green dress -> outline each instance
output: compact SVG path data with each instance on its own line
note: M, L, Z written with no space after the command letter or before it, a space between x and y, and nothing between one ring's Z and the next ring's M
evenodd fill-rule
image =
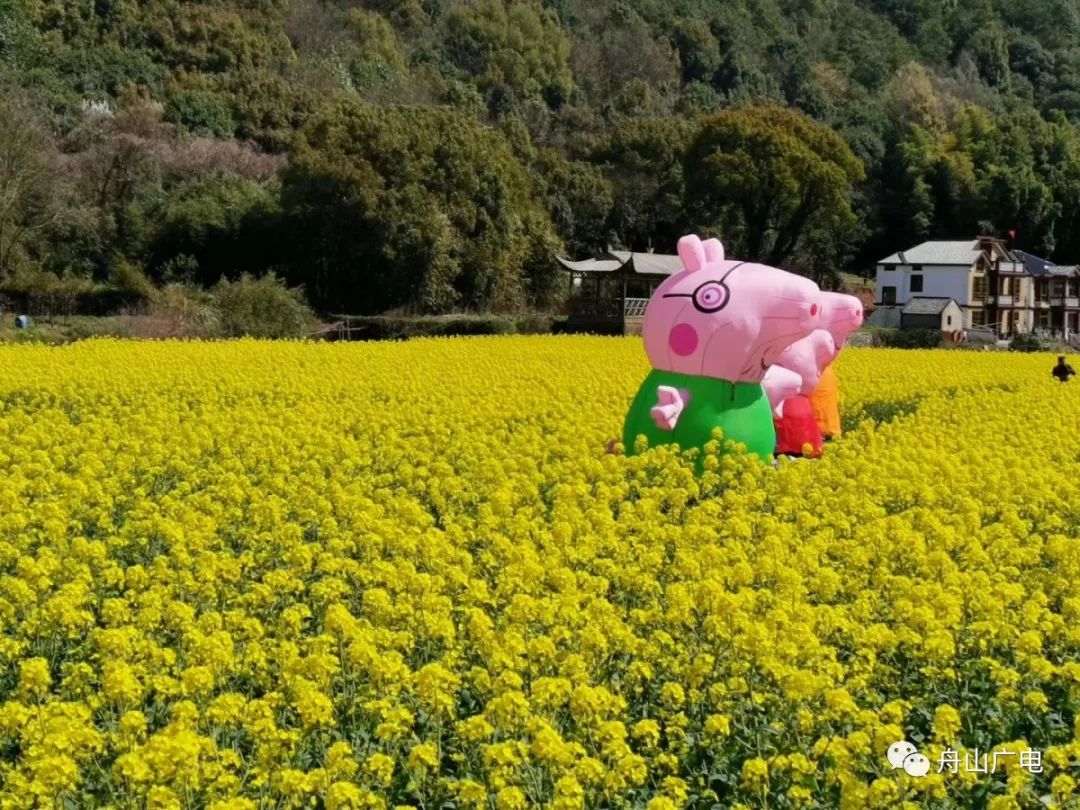
M712 439L712 430L722 428L724 438L745 444L747 451L764 459L774 453L776 437L771 408L760 383L736 383L709 377L682 374L654 369L644 380L631 405L624 425L623 440L626 453L632 456L636 437L643 434L651 447L675 442L684 450L702 446ZM658 386L667 386L689 392L689 401L682 411L673 430L662 430L651 417L651 409L658 404Z

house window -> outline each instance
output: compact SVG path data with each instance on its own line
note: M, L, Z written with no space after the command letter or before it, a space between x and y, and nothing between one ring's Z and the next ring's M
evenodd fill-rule
M973 326L980 326L985 324L985 311L980 309L972 311L971 320Z
M924 267L920 264L915 264L913 265L912 266L912 272L915 273L921 273Z
M882 291L882 303L885 305L895 305L896 301L896 286L883 286Z
M923 291L923 275L913 275L911 278L911 284L910 288L912 293L921 292Z
M985 300L987 288L987 280L985 275L975 275L973 283L973 292L972 297L974 301L981 302Z
M952 324L952 320L953 320L951 315L948 315L946 319L946 325L951 326Z

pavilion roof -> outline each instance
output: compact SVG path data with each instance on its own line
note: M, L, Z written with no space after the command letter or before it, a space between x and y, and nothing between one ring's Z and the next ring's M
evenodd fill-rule
M602 257L578 261L574 261L561 257L556 257L561 266L571 272L590 274L609 274L613 276L625 274L640 276L669 276L683 269L681 259L676 255L672 255L622 251L609 251Z

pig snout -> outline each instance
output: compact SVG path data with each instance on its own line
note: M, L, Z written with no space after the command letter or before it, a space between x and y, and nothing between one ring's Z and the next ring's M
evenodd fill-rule
M862 325L864 318L863 304L855 297L847 294L828 292L823 294L822 300L824 325L835 333L837 330L849 332L853 331Z

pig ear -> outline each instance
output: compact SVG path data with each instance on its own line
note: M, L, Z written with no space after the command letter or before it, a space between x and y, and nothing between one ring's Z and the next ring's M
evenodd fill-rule
M703 242L706 258L709 263L723 261L725 257L722 244L717 238L710 238Z
M695 235L687 235L680 239L677 246L678 254L687 272L694 272L700 269L706 262L706 254L705 247L699 237Z

